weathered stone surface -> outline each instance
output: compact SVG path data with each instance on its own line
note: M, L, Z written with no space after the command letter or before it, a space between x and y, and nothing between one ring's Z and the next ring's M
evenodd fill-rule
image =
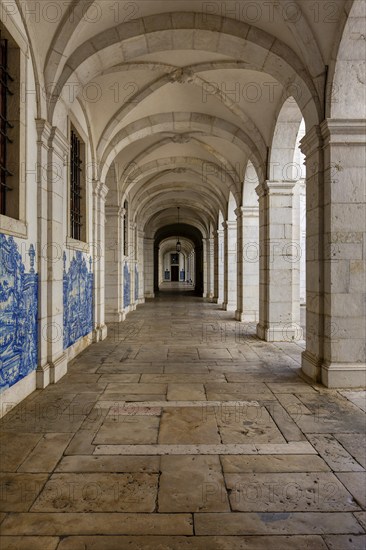
M102 548L105 550L119 550L122 548L127 548L131 550L156 550L157 547L160 550L208 550L263 550L263 548L270 548L274 550L293 550L297 548L307 550L327 550L327 547L320 536L277 536L273 537L269 536L231 537L210 536L188 537L173 536L167 537L162 536L126 537L66 537L60 543L58 550L98 550Z
M221 442L215 417L210 416L206 417L204 408L185 408L168 408L163 411L159 436L158 444L215 444Z
M268 456L222 456L221 459L222 466L225 473L263 473L276 472L281 473L290 472L321 472L330 471L327 465L319 456L299 455L272 455Z
M27 434L8 432L4 430L0 433L0 445L1 453L0 464L2 472L15 472L28 455L35 447L42 436L41 434Z
M357 503L364 509L366 508L366 476L365 472L349 472L345 473L341 472L336 474L338 478L352 495Z
M59 461L72 436L69 434L59 434L51 433L49 434L45 434L27 458L21 465L18 470L20 472L52 472Z
M299 512L314 511L357 511L359 508L350 495L332 473L286 473L225 474L225 482L230 494L231 510L240 511L282 512L289 511Z
M324 435L309 435L308 438L311 443L318 452L333 471L340 472L355 472L364 471L364 469L344 448L333 436L328 434Z
M151 416L135 416L133 417L126 416L119 417L114 420L105 420L98 432L93 441L94 444L134 444L138 443L147 444L157 443L160 418Z
M191 514L166 514L100 513L89 514L71 513L20 513L18 514L9 514L2 524L2 535L15 535L20 531L26 536L53 536L57 532L59 536L74 535L139 535L143 534L150 535L193 535L193 522Z
M251 442L256 443L285 443L286 441L269 414L265 407L254 407L248 406L240 407L226 407L224 405L215 411L220 434L223 443L247 443Z
M257 513L224 513L220 514L216 513L194 514L195 530L196 535L229 535L288 534L343 534L346 532L352 534L362 534L362 529L354 517L352 513L336 513L307 512Z
M32 506L32 512L108 512L154 512L155 510L158 482L158 474L136 473L61 473L53 474Z
M128 456L64 456L54 471L61 472L138 472L159 473L160 459L157 457Z
M176 400L188 401L191 400L206 400L206 396L203 384L194 384L190 383L176 384L168 384L168 388L167 399L175 401Z
M230 507L222 473L220 462L218 456L164 456L161 460L161 475L159 485L159 495L158 500L159 512L189 512L230 511Z
M356 434L338 433L333 435L349 453L351 455L366 469L366 435L362 432Z
M329 549L330 550L364 550L366 546L366 535L332 535L324 537L324 539Z
M48 478L48 475L39 473L35 474L31 473L2 473L0 476L0 485L1 489L0 494L0 511L9 512L19 512L28 511L35 500L41 491Z
M0 546L2 550L16 550L55 550L59 542L59 537L41 537L11 536L13 537L0 536Z

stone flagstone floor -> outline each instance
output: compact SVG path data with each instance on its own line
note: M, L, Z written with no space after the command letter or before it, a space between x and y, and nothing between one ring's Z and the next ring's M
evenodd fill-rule
M232 315L195 297L166 294L139 307L124 323L110 326L108 340L91 346L70 365L69 373L57 384L36 392L1 420L1 550L99 550L144 549L159 550L192 549L357 550L366 548L365 443L365 392L329 390L303 381L299 369L303 342L268 344L255 338L253 328L232 321Z

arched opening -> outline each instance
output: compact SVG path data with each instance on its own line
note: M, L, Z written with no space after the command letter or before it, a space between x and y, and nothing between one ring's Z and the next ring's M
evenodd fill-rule
M187 262L187 268L195 278L190 277L195 284L194 289L195 294L199 296L203 296L203 254L202 233L196 228L184 223L176 224L178 223L160 228L155 234L154 241L154 292L158 293L160 289L161 275L159 275L159 263L160 247L164 240L171 239L175 242L176 237L178 236L185 241L192 243L193 247L191 251L194 252L194 262L191 257L189 265ZM177 273L178 279L180 276L180 269L183 257L180 253L174 260L173 267L178 268ZM178 253L176 251L168 253L175 255ZM174 289L179 291L180 287L178 286ZM173 259L170 256L170 261Z

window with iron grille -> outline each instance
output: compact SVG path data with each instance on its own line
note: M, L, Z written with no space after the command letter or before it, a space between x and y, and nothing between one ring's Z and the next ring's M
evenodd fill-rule
M9 132L13 127L9 119L9 97L13 95L11 88L14 80L9 71L8 65L9 63L9 42L3 35L0 28L0 172L0 214L5 215L9 215L8 195L12 190L12 177L14 175L10 169L9 160L9 148L14 144L10 137Z
M128 226L129 222L128 207L128 203L129 202L125 201L124 206L125 213L124 218L124 255L127 256L128 256Z
M71 127L70 138L70 237L76 240L84 240L84 204L85 196L84 173L83 161L84 153L84 144L74 127Z

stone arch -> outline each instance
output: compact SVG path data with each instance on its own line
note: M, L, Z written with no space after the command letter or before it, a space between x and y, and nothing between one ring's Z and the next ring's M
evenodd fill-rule
M362 0L352 0L347 3L345 8L347 13L340 28L340 35L334 50L332 62L329 68L327 98L327 107L326 116L333 119L366 119L366 53L365 36L366 14L366 3Z
M301 177L301 172L299 175L297 165L295 161L295 153L298 135L303 116L297 104L293 98L287 98L283 104L278 115L275 125L270 153L268 172L268 179L271 181L283 181L296 180Z
M287 45L266 32L241 22L217 16L204 17L198 13L181 13L177 12L137 19L119 25L107 32L100 33L78 47L67 60L49 99L49 116L52 120L54 107L65 85L75 72L79 81L94 78L109 66L112 59L114 64L129 61L135 57L164 50L178 48L184 44L184 48L194 49L205 39L205 50L226 55L247 63L247 68L267 72L283 85L285 89L292 83L297 85L301 91L299 99L299 104L310 127L320 121L321 115L321 102L312 78L297 55ZM184 30L184 41L179 45L179 32ZM246 59L250 51L250 62Z

